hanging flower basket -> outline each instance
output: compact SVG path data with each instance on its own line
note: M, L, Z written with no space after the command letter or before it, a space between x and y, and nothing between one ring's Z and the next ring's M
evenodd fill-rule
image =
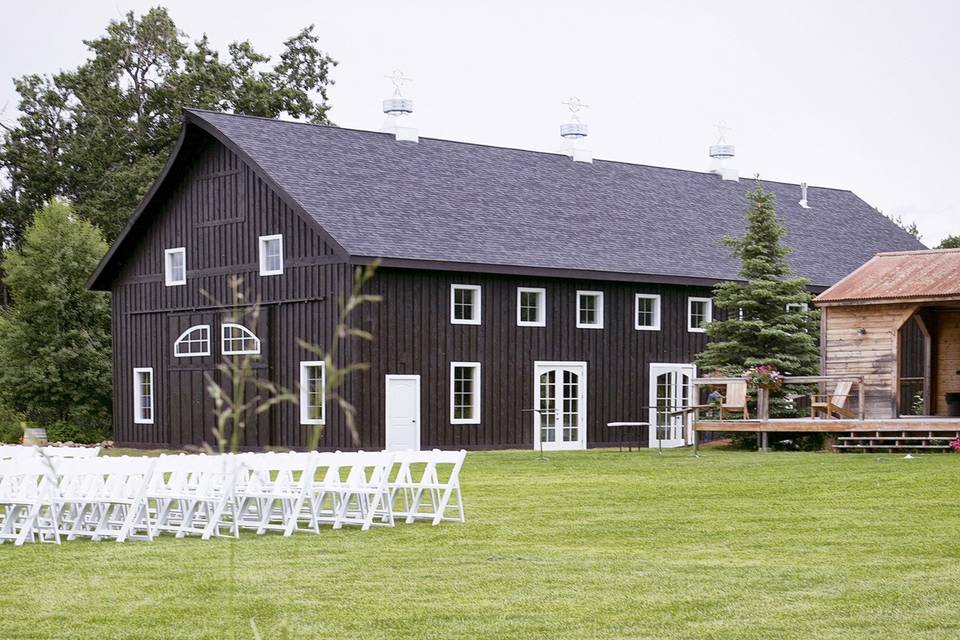
M784 375L771 366L767 365L760 365L751 368L746 371L745 376L749 385L754 388L761 388L770 390L775 389L779 389L783 384Z

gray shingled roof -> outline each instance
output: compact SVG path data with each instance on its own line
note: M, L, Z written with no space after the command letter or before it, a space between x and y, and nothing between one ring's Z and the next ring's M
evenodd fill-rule
M428 261L718 279L737 279L738 264L719 239L744 231L745 193L755 186L752 178L734 182L706 173L599 160L585 165L562 155L422 138L419 143L398 142L388 134L191 110L190 116L207 122L240 149L324 228L350 255ZM775 193L778 213L785 219L792 269L818 286L832 285L879 252L925 248L850 191L813 187L809 189L810 210L799 207L799 186L763 180L764 188Z

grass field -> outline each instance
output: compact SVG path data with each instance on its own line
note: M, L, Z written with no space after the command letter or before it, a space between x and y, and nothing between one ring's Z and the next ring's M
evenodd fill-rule
M401 526L364 533L350 529L289 537L246 535L239 542L160 539L150 543L69 542L61 546L0 546L0 638L253 638L249 620L255 619L264 638L656 638L661 639L960 638L960 455L929 455L906 461L897 456L707 451L699 460L675 449L664 454L605 451L558 453L541 463L532 452L470 453L462 477L468 523ZM231 548L235 553L235 571L231 580Z

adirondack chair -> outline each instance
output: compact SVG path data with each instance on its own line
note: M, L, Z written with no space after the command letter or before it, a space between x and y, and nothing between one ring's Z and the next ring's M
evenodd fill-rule
M853 382L851 379L838 382L832 395L822 395L814 394L810 396L811 402L811 417L817 417L818 414L825 414L827 418L832 418L835 416L853 419L857 417L854 411L847 408L847 400L851 390Z
M724 420L725 414L734 413L741 413L744 419L749 419L749 413L747 399L747 385L746 381L741 381L726 384L726 393L720 407L720 418Z

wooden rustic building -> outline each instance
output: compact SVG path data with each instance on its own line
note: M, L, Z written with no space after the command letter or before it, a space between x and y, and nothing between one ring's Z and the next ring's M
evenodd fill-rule
M301 393L301 404L283 404L250 419L244 446L304 446L310 429L322 428L324 448L353 448L342 414L316 393L324 374L322 363L298 345L298 338L323 346L330 344L339 297L349 290L354 267L380 259L382 266L369 289L385 298L355 321L376 336L373 343L352 342L342 354L346 362L370 362L370 369L352 379L343 394L357 406L362 447L523 447L580 448L612 442L617 436L604 426L611 421L668 420L647 407L683 401L712 314L711 285L737 276L738 266L719 239L743 231L746 196L754 181L724 180L713 174L604 161L574 162L567 156L431 139L405 143L388 134L187 110L183 134L166 167L91 279L91 288L112 291L114 351L114 433L118 443L141 446L177 446L211 440L212 406L203 384L224 356L257 353L257 373ZM766 181L762 187L773 192L788 230L792 267L822 291L879 251L919 249L920 244L849 191L811 187L802 205L800 186ZM246 295L264 304L257 327L229 316L217 301L229 300L228 278L242 276ZM683 432L670 423L648 433L649 443L683 444Z
M883 253L879 254L816 298L815 303L821 308L823 372L828 375L864 376L866 418L889 419L904 415L948 416L948 394L960 400L960 249Z

